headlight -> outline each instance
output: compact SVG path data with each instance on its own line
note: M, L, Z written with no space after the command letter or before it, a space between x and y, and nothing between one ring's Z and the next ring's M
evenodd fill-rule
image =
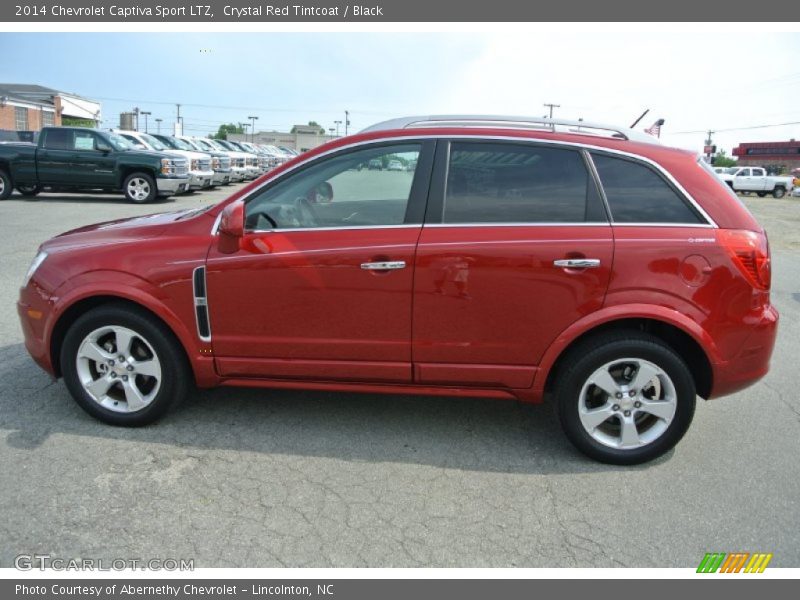
M174 164L172 160L168 158L161 158L161 170L162 174L167 175L171 175L175 172L175 168Z
M191 169L192 171L196 171L199 170L199 161L196 159L192 159L191 162Z
M47 252L40 251L34 259L29 268L25 276L22 287L27 287L31 279L35 272L48 256Z
M217 157L213 157L212 160L212 168L215 170L219 170L221 167L221 162L219 158Z

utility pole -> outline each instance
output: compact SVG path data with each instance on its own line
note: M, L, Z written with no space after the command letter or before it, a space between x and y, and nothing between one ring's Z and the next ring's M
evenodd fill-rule
M560 105L551 103L544 103L543 106L548 107L549 107L549 118L552 119L553 115L553 109L556 108L560 108Z
M248 116L252 123L251 134L251 142L254 143L255 127L255 121L260 117L256 116Z
M176 125L175 129L176 129L175 133L183 136L183 126L180 113L181 103L176 103L177 111L177 118Z
M339 127L342 123L342 121L340 120L334 120L335 128L335 133L336 137L339 137Z
M160 129L161 125L161 122L164 120L160 118L156 118L155 120L157 124L157 133L159 134L161 133Z
M712 158L713 154L716 149L714 145L713 146L712 135L716 132L712 130L708 130L707 133L708 137L705 141L705 145L704 152L705 153L707 162L710 164L712 163Z
M150 111L141 111L140 114L145 116L145 133L148 133L148 116L152 114Z
M345 136L347 136L350 123L349 116L349 111L345 109Z
M138 107L134 107L132 112L134 113L135 117L135 131L139 131L139 118L140 110Z

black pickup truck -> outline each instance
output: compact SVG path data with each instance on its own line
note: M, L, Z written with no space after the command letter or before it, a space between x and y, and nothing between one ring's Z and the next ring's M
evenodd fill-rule
M37 145L26 143L12 143L0 144L0 200L8 198L15 187L23 196L34 196L43 190L62 192L122 192L130 202L145 203L163 197L187 191L189 181L187 160L182 157L155 152L137 150L124 138L114 133L78 127L46 127L40 133Z

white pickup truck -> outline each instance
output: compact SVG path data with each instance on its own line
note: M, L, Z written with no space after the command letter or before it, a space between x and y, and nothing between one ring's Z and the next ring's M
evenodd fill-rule
M759 197L763 197L770 193L776 198L780 198L793 189L793 177L769 176L764 168L756 167L736 167L725 170L729 172L717 173L735 192L755 192Z

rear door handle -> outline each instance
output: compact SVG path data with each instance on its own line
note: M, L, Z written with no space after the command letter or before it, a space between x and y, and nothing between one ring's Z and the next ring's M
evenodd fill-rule
M373 262L361 263L361 269L366 270L395 270L402 269L406 267L406 261L380 261L378 262Z
M600 259L586 258L576 258L574 259L562 259L553 261L553 266L561 268L581 269L592 268L596 268L600 266Z

